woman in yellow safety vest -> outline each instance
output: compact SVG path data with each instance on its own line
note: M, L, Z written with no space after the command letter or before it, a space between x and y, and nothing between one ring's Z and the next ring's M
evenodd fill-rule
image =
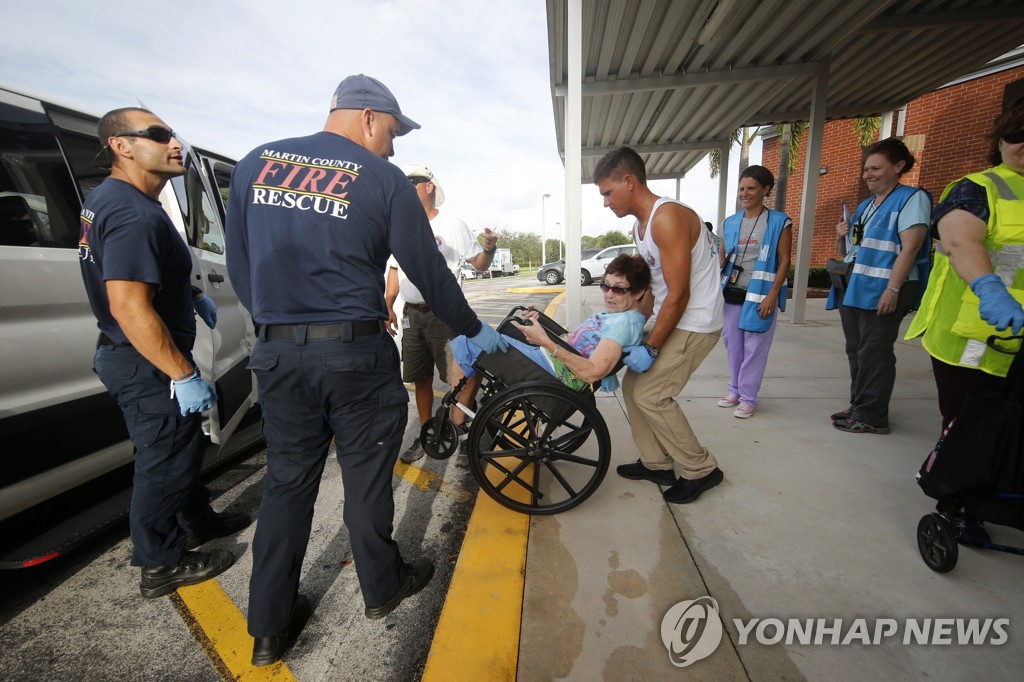
M938 245L933 272L917 315L907 332L907 339L923 335L922 344L931 356L944 429L955 416L968 392L998 390L1013 357L990 348L985 341L992 335L1007 337L1020 333L1024 325L1024 192L1024 100L1020 100L997 119L990 135L992 168L965 176L947 187L933 215L933 230L937 228ZM1000 347L1015 352L1020 346L1020 340L999 343Z

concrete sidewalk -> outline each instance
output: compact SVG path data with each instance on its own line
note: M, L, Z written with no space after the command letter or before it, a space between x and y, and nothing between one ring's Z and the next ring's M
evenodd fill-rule
M581 506L559 515L531 518L518 666L519 680L661 679L686 676L712 680L1019 679L1024 643L1015 630L1024 620L1024 596L1017 583L1024 565L1019 557L961 546L959 564L950 574L935 574L921 561L916 542L917 523L934 505L916 486L914 475L937 439L940 422L928 356L915 341L897 343L898 379L891 406L891 435L849 434L832 429L828 416L848 404L849 378L838 313L824 310L824 300L809 300L806 324L792 325L784 313L777 330L756 416L741 421L715 403L726 392L727 368L724 346L719 344L678 399L702 442L717 456L726 481L690 505L667 505L655 484L621 479L613 469L637 458L620 395L597 400L612 436L612 466L600 489ZM673 667L661 638L661 620L671 606L706 595L716 599L726 631L714 654L685 668ZM868 645L854 629L850 645L833 644L831 631L824 632L824 644L759 644L752 628L745 644L733 619L842 619L838 639L847 637L858 618L866 619L870 640L877 620L894 619L895 634ZM952 644L903 644L909 619L1009 618L1005 644L958 645L956 622L951 626ZM1006 527L989 527L994 541L1024 546L1024 534ZM587 315L604 307L596 286L583 290ZM769 642L778 628L769 623L760 629Z

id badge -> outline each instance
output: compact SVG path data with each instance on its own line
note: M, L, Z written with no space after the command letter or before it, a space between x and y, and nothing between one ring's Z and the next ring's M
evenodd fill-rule
M735 285L738 281L742 268L734 266L730 273L728 284Z

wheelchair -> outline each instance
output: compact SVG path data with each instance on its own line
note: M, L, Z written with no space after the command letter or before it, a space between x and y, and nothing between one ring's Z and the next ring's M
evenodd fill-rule
M445 395L434 417L423 426L420 436L425 453L435 459L446 459L458 450L460 443L458 431L447 415L453 403L473 420L466 441L466 453L470 470L484 492L502 506L524 514L551 515L574 508L591 496L603 481L609 467L611 446L608 428L596 405L594 393L599 384L578 391L566 385L512 346L506 353L480 354L472 367L482 378L476 413L453 399L467 383L467 376ZM512 322L530 323L518 314L531 309L517 305L498 326L499 333L524 340ZM568 332L542 313L538 321L553 340L571 353L579 354L561 338Z

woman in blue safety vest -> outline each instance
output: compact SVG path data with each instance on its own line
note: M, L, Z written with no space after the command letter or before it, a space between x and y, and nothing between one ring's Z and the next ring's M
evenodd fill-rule
M742 210L724 221L723 276L723 291L725 295L723 341L726 347L730 373L728 392L717 404L724 408L735 408L733 416L744 419L751 417L758 407L758 396L777 322L778 310L785 310L787 291L787 278L791 260L792 222L785 213L768 209L763 203L776 183L773 174L765 166L753 165L741 172L738 194Z
M833 286L826 307L831 310L839 306L851 376L850 406L831 416L834 428L850 433L889 433L889 402L895 381L896 363L894 348L902 318L919 304L928 279L931 242L927 227L930 221L931 197L926 191L900 184L900 177L912 169L915 159L904 143L896 138L888 138L866 148L862 178L873 195L860 204L849 221L843 220L837 224L837 250L852 267L844 288Z

